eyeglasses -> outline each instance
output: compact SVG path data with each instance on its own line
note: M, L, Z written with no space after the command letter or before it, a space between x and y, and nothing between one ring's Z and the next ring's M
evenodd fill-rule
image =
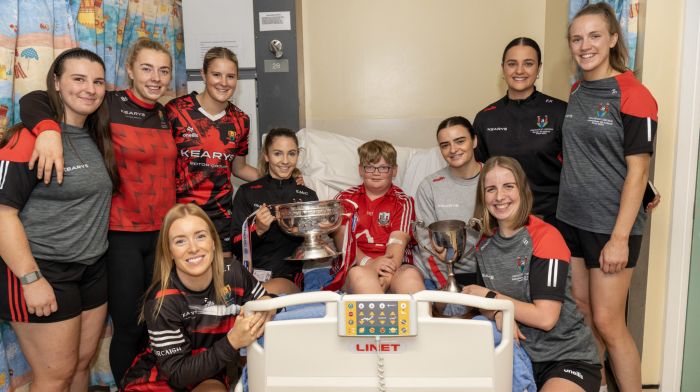
M375 173L373 172L377 171L380 173L389 173L392 168L392 166L379 166L365 165L364 164L363 169L366 173Z

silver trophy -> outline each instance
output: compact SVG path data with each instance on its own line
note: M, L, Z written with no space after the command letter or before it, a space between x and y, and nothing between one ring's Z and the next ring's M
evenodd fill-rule
M334 231L341 225L344 209L341 200L328 200L326 201L317 201L290 203L271 206L272 211L281 229L285 232L295 236L304 237L304 243L297 248L292 256L285 258L287 260L313 260L337 256L342 253L336 251L323 237Z
M436 259L446 263L448 275L446 285L443 291L456 292L462 292L455 278L453 264L464 257L472 254L481 235L481 220L472 217L468 222L457 220L447 220L437 221L427 226L427 229L423 220L416 220L413 224L413 233L414 237L421 248L435 257ZM427 230L428 235L430 244L426 245L421 239L421 230Z

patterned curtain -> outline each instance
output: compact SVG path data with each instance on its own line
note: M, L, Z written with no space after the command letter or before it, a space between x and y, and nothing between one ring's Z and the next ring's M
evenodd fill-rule
M67 0L3 0L0 15L0 129L4 129L12 125L17 121L19 110L16 104L21 96L27 92L37 89L44 89L46 73L55 55L77 45L72 33L73 29Z
M122 89L128 87L128 78L123 65L132 43L142 37L148 37L163 44L173 57L174 77L166 96L173 97L186 94L186 79L182 23L180 2L173 0L153 0L147 1L129 0L70 0L71 13L76 16L75 31L76 38L80 46L95 51L105 60L107 71L107 80L109 89Z
M173 57L173 80L165 97L174 97L186 93L186 74L184 56L182 22L180 1L174 0L0 0L2 12L0 12L0 131L19 121L19 109L17 103L22 95L33 90L45 88L46 73L54 57L66 49L78 46L95 51L106 61L108 89L122 89L128 87L128 80L123 63L127 55L129 46L138 38L146 36L164 44Z
M620 23L625 36L626 42L629 52L629 57L628 68L635 71L635 63L637 43L638 22L639 10L639 0L569 0L569 21L571 21L576 13L587 4L594 3L605 2L612 6Z

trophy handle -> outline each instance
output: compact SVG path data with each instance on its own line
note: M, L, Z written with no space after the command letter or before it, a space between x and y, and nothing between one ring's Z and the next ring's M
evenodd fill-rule
M271 214L275 219L278 219L277 212L277 208L279 204L270 204L272 205L268 205L267 207Z
M440 256L432 250L432 246L428 246L423 242L421 240L421 236L418 234L422 231L428 232L424 220L416 220L412 222L411 221L410 225L413 236L416 242L419 246L422 249L438 259L443 260L444 256Z

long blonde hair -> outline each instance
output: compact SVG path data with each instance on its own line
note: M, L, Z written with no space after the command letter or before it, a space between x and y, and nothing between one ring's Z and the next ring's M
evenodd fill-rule
M225 304L225 294L223 253L219 236L215 227L211 220L201 208L194 204L177 204L169 210L164 219L157 242L154 269L153 280L146 293L146 299L150 293L155 290L162 291L168 289L174 264L174 260L170 249L169 238L169 232L174 222L179 219L189 216L199 217L206 222L210 235L214 242L214 254L212 264L212 276L215 293L214 300L216 304ZM165 296L157 296L158 303L154 312L154 316L157 316L162 306ZM143 322L145 318L143 306L139 318L139 322Z

